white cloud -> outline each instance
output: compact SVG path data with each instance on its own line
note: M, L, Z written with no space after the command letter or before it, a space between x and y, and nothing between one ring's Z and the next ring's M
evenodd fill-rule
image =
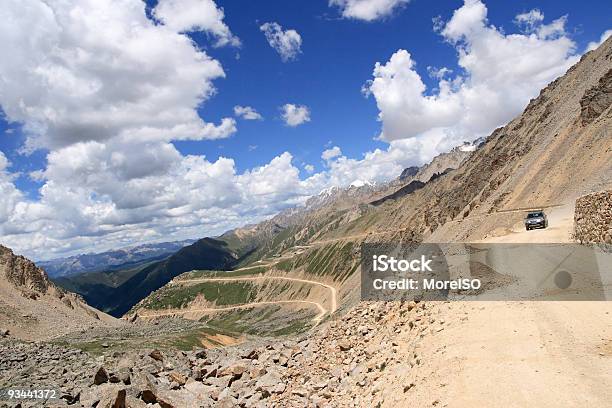
M373 95L376 101L382 126L381 138L388 141L415 138L427 141L423 146L433 146L432 153L490 133L495 128L504 124L521 112L531 98L537 95L540 89L555 78L563 74L579 58L574 53L575 44L564 32L565 18L558 19L549 24L543 24L537 13L521 17L520 21L531 21L533 33L527 34L506 34L486 22L487 9L480 0L466 0L464 5L455 11L451 19L445 25L438 22L437 26L445 40L457 49L458 64L465 72L448 79L448 72L434 72L439 78L437 89L430 93L416 69L416 64L409 51L399 49L386 63L376 63L373 74L374 78L363 87L367 95Z
M0 151L0 225L8 220L18 203L24 199L22 195L13 184L13 178L7 170L10 164L10 163L4 154Z
M0 170L0 242L36 258L45 258L74 252L86 246L88 250L102 250L130 243L216 235L234 227L264 219L283 209L303 202L308 196L318 193L324 186L325 179L320 177L310 180L299 180L299 169L292 164L292 155L286 152L273 159L268 164L238 174L233 159L221 157L215 161L209 161L203 156L182 156L171 143L159 142L155 145L116 146L90 141L63 148L50 154L48 168L42 173L45 183L40 192L40 200L27 200L14 186L11 175L4 170ZM0 161L4 167L5 159L1 154Z
M597 48L602 44L611 36L612 36L612 29L608 30L606 30L601 36L599 41L597 42L590 42L587 47L586 52L591 51Z
M6 157L3 152L0 151L0 172L2 172L9 167L10 163Z
M304 180L299 179L299 170L292 162L292 155L286 152L274 158L265 165L238 174L234 160L223 157L211 162L202 156L182 156L171 143L161 141L154 144L117 145L92 141L78 143L55 151L49 155L47 168L40 176L44 182L39 201L28 200L14 187L12 175L6 171L7 160L0 154L0 188L3 198L0 204L0 242L30 256L44 258L78 252L107 249L133 243L215 235L237 226L260 221L286 208L302 203L309 197L332 185L347 186L357 179L367 181L383 181L397 176L409 160L414 160L423 149L418 139L393 141L387 150L377 149L364 155L363 159L351 159L342 155L338 146L321 155L327 159L327 171L310 175ZM314 173L314 166L305 164L304 169L309 173Z
M433 78L440 80L447 76L448 75L452 74L453 70L446 67L438 68L430 66L427 66L427 71L430 77Z
M210 57L186 36L165 25L157 25L146 17L144 3L139 0L94 0L51 2L36 0L10 0L1 7L0 52L11 57L0 60L0 102L7 121L21 124L27 137L25 150L47 149L47 167L30 173L31 178L43 183L37 200L28 198L16 188L5 156L0 154L0 236L3 243L37 257L69 252L86 246L90 249L141 240L164 239L171 236L206 236L201 228L217 230L240 217L239 212L248 212L232 160L223 158L211 163L201 156L182 156L170 141L225 138L236 132L236 121L231 118L223 118L218 125L204 122L198 112L200 105L216 93L213 80L225 77L220 63ZM228 219L211 217L211 208L215 214L224 214ZM245 217L259 217L261 213L258 209Z
M0 27L0 53L11 56L0 61L0 102L8 120L23 123L28 136L27 147L31 150L37 148L57 148L86 140L104 141L113 138L131 139L144 138L148 140L211 139L227 137L236 131L234 119L226 118L218 125L204 122L197 112L198 106L216 93L212 81L226 76L220 63L201 50L186 36L155 24L146 17L143 3L139 0L126 0L120 3L107 0L48 2L40 0L6 0L0 10L0 19L4 22Z
M304 123L310 121L310 112L308 107L304 105L286 104L281 107L282 113L282 117L285 122L288 126L295 127Z
M334 147L323 151L321 158L326 161L327 161L342 154L341 150L338 146L334 146Z
M305 164L304 167L305 171L309 174L310 174L314 173L315 169L315 167L313 165L309 164Z
M163 23L166 27L177 32L203 31L211 35L216 39L215 46L223 46L227 45L240 46L240 41L237 37L233 35L228 27L223 21L224 17L224 13L223 9L218 7L213 0L160 0L153 10L153 15Z
M538 9L533 9L528 12L523 13L519 14L515 17L515 22L520 26L525 27L528 32L532 32L543 22L544 18L544 14Z
M331 158L326 159L327 171L314 176L324 177L324 185L331 186L347 186L356 180L360 180L364 182L384 182L399 176L403 169L410 166L420 166L428 162L434 156L440 153L440 149L447 148L437 141L425 140L421 138L414 137L410 138L392 141L386 149L377 149L365 153L361 159L349 158L341 154L336 154L340 149L334 150Z
M234 106L233 111L234 109L234 115L243 119L248 120L263 120L263 117L253 108L249 106L244 106L236 105L238 106Z
M286 62L297 59L297 55L301 53L302 38L298 32L292 29L284 30L277 22L273 22L269 23L266 23L260 26L260 30L264 33L267 41L272 48L278 52L283 62Z
M390 16L397 9L407 4L411 0L329 0L329 5L339 7L343 17L357 19L367 21L371 21Z

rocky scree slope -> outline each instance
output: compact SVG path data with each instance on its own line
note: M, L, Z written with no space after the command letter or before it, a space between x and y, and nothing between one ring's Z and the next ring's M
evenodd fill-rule
M116 352L98 357L57 345L0 341L0 364L3 378L26 387L46 386L60 390L61 398L48 406L72 406L94 408L159 406L169 408L204 407L338 407L391 405L416 385L410 368L422 364L418 349L420 343L452 322L436 321L436 306L422 303L361 303L341 319L327 323L317 332L293 339L253 342L222 349L197 349L187 352L152 349L135 352Z
M69 332L91 327L121 324L120 322L88 306L80 296L63 290L50 281L44 271L26 258L16 255L9 249L0 245L0 326L4 335L31 340L49 339Z

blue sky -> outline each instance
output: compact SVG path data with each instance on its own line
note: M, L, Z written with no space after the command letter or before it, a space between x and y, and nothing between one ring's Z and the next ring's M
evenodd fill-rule
M543 85L565 71L593 43L599 42L610 25L611 7L606 2L536 1L509 2L389 0L397 6L371 18L351 16L352 5L373 0L300 1L165 0L171 7L163 19L161 9L153 22L157 1L147 1L146 17L138 0L132 0L120 6L110 0L43 4L40 0L12 1L0 16L9 23L3 29L5 63L0 63L0 103L5 114L0 121L0 151L7 160L0 156L0 181L4 181L5 209L0 208L0 241L39 258L94 249L215 234L244 223L261 220L331 185L346 185L357 179L380 181L396 176L403 166L422 163L458 143L481 136L515 116ZM278 23L284 32L295 29L302 41L295 59L285 62L268 42L261 28L264 23ZM126 50L134 44L112 37L133 21L176 45L179 52L146 36L131 56ZM280 108L288 103L307 107L310 120L296 126L286 125ZM180 111L165 102L133 117L128 117L163 91L168 90L177 101L187 101ZM214 131L170 131L183 123L196 123L188 111L219 128ZM489 106L469 101L466 94L484 88L499 99ZM234 117L235 105L253 107L264 120L246 120ZM200 69L191 84L181 77L163 78L169 71L191 68ZM192 13L185 9L204 5L225 15L198 20L198 9ZM91 53L93 62L65 59L78 49ZM178 196L196 191L218 199L187 201ZM196 28L180 29L186 12L196 17ZM72 40L47 34L59 28L77 33ZM527 47L524 62L528 70L519 72L509 66L522 59L522 47ZM95 13L108 18L101 27L117 24L113 32L98 28ZM427 67L446 68L453 72L436 78ZM90 96L88 89L109 90L121 80L123 88ZM107 123L91 116L106 107L110 113ZM71 19L68 8L86 13L81 20ZM486 37L500 42L500 48L487 50ZM207 67L197 60L198 50L212 61ZM185 191L170 191L167 184L182 184L185 179ZM65 90L70 99L54 86L58 83L74 84ZM458 60L458 53L465 52L476 64ZM204 93L189 90L203 84L210 89ZM337 152L322 158L322 152L336 146ZM181 41L186 35L195 43L191 47ZM234 123L225 129L220 124L224 118ZM169 120L160 125L156 121L167 113ZM151 92L148 98L139 99L139 92ZM445 83L450 88L446 93L438 91ZM492 118L483 123L473 115ZM376 62L383 68L373 75ZM230 42L220 46L221 37Z
M374 140L380 131L375 101L361 95L361 87L371 76L375 61L385 61L399 48L409 49L417 63L417 69L430 88L437 84L427 74L427 66L448 66L457 70L455 51L432 28L432 18L440 15L447 20L462 1L443 1L437 2L415 1L384 21L368 22L340 19L337 10L329 8L325 1L284 2L280 1L252 2L218 1L225 10L227 23L244 44L241 49L209 49L211 54L222 61L228 77L215 83L220 93L203 106L204 115L212 119L225 116L236 103L254 106L266 119L260 122L242 122L235 137L214 143L199 143L179 144L180 151L201 153L212 157L229 154L237 159L238 168L246 169L267 163L271 158L287 150L292 152L297 159L321 167L320 153L324 145L330 141L349 156L358 157L375 147L384 147L385 143ZM549 21L567 14L569 28L579 48L596 39L610 26L610 7L603 2L595 2L577 7L569 1L514 1L492 3L489 7L489 21L511 32L517 31L512 21L516 14L538 7ZM296 29L303 38L302 53L295 62L283 63L259 31L259 25L268 21L279 21L284 27ZM288 102L304 104L311 108L312 121L296 128L286 128L280 118L279 106ZM254 152L247 149L251 145L259 146ZM236 53L240 54L239 61L234 58Z

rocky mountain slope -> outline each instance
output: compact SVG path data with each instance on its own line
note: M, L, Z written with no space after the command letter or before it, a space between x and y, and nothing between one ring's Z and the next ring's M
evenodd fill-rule
M5 378L18 378L25 388L41 384L59 390L58 398L45 406L114 407L144 407L158 404L163 407L344 407L377 406L383 407L414 406L585 406L605 406L612 396L607 385L612 379L606 360L612 357L611 317L593 302L585 308L583 302L569 302L562 311L581 317L569 329L555 302L514 302L509 305L503 302L408 302L361 302L347 313L310 333L290 339L254 341L231 347L211 349L196 347L188 351L153 348L145 348L135 352L124 348L97 356L67 347L40 343L9 343L0 338L0 362ZM546 324L534 320L534 314L546 317ZM600 331L592 323L603 320ZM561 344L551 344L557 339L563 339ZM491 328L485 334L481 327Z
M479 240L490 234L503 233L520 220L522 214L509 212L519 209L557 205L570 205L579 195L608 188L612 182L612 140L610 133L612 111L608 102L610 74L612 63L612 40L609 39L596 50L588 53L562 77L551 83L528 105L523 114L492 133L478 149L456 169L402 199L387 202L369 217L362 216L351 229L379 233L389 230L389 224L406 231L394 234L398 238L409 235L418 240L424 239L441 242L452 240Z
M361 204L379 200L414 182L425 183L431 180L435 176L457 169L470 155L484 144L485 138L480 138L471 142L467 142L435 157L428 163L420 167L412 166L407 168L395 179L388 182L375 184L371 183L356 182L345 188L333 187L322 191L319 195L312 197L306 202L304 210L309 211L332 206L337 209L349 208Z
M450 151L439 155L433 158L431 162L420 168L418 172L415 174L414 179L423 182L427 182L436 174L441 174L459 168L461 164L471 156L471 154L484 145L486 138L479 138L471 142L465 142L461 145L454 148Z
M33 386L43 380L49 387L60 390L58 399L54 401L58 406L107 407L144 407L150 404L174 408L199 407L237 407L374 406L400 398L415 385L410 377L410 367L421 364L421 356L414 352L418 342L439 328L445 328L444 322L437 323L433 331L428 322L436 315L424 304L404 304L364 303L340 320L331 323L315 333L296 338L251 343L229 348L208 350L197 348L188 352L154 349L145 349L137 353L118 351L96 358L84 353L57 346L26 344L10 346L0 340L0 366L14 378L25 377L24 386ZM44 365L51 359L60 361L65 370L55 370ZM25 375L24 366L34 366L33 374ZM391 372L395 377L393 383L385 382Z
M81 297L58 287L48 279L46 273L32 262L21 256L17 256L8 248L0 246L0 322L1 332L7 333L12 337L37 340L52 338L65 333L97 326L117 325L121 323L94 309L86 304Z

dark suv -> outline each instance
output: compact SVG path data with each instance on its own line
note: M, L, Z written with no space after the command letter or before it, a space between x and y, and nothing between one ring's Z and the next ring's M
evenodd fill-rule
M548 225L548 221L546 216L543 211L534 211L527 213L526 217L524 221L526 229L528 231L534 228L546 228Z

